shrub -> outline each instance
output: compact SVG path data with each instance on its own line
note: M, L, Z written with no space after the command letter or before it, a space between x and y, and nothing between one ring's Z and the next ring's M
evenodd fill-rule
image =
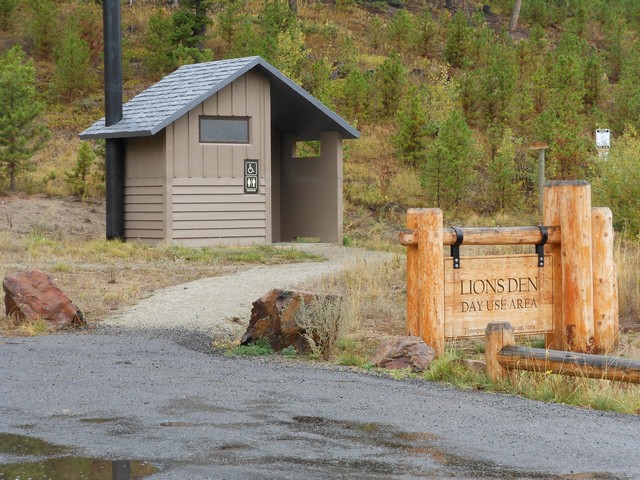
M640 171L638 164L640 157L640 137L634 127L629 127L627 131L614 145L606 160L600 160L599 165L600 175L592 182L595 200L594 204L606 205L612 210L614 217L614 227L618 230L626 231L629 235L636 236L640 234L640 188Z
M71 172L67 171L64 172L64 180L69 186L73 194L83 197L87 188L87 182L90 171L96 157L95 153L88 142L81 143L78 153L76 164Z
M310 347L313 354L320 357L327 358L333 353L339 339L344 335L346 328L345 316L346 312L341 297L327 297L320 298L307 304L302 305L296 318L297 322L305 331L304 335Z

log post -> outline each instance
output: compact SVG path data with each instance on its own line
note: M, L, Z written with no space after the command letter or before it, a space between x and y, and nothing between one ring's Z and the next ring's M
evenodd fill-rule
M440 209L420 209L417 220L418 241L418 270L419 296L418 300L419 306L418 330L423 340L435 350L437 356L443 355L445 349L444 334L444 266L442 233L443 229L443 215Z
M562 284L561 277L562 273L561 264L561 243L552 244L548 243L545 247L545 255L553 255L553 264L554 290L553 294L554 300L553 310L554 322L554 331L545 335L545 345L547 349L562 349L563 345L562 338L564 329L562 321ZM560 226L560 216L559 197L557 188L552 188L549 184L545 184L543 195L543 225L548 226Z
M513 328L509 322L496 322L488 324L485 330L485 338L486 340L485 347L486 375L493 383L509 379L511 374L498 361L498 355L504 347L515 345Z
M407 307L406 318L408 334L412 336L420 336L418 320L419 316L419 294L418 289L419 283L418 274L418 244L413 245L407 245L406 249L407 263ZM417 229L417 220L420 209L410 209L407 211L406 222L407 228L416 231Z
M563 349L586 353L594 352L593 290L591 223L591 194L589 184L585 181L550 181L549 187L557 190L561 232L562 305Z
M616 272L614 260L614 246L613 242L614 236L611 209L604 207L595 207L591 209L592 217L592 252L593 274L593 306L595 349L599 352L609 352L614 348L617 342L619 323L617 315L617 289Z

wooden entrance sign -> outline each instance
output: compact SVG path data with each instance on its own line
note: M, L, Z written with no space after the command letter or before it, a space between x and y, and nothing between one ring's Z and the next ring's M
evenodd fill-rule
M546 347L590 353L609 350L616 344L618 323L616 269L613 260L613 231L611 227L611 212L605 208L591 208L590 186L584 181L552 181L545 184L543 218L545 226L494 228L443 228L442 213L439 209L410 209L407 213L407 229L400 233L400 243L407 247L407 327L410 335L419 335L441 355L444 351L445 338L460 338L482 336L488 323L509 320L517 334L546 333ZM475 257L458 256L460 245L513 245L517 244L536 245L536 255L522 255ZM444 254L443 245L454 246L450 257Z
M507 256L462 257L460 269L453 269L453 261L450 257L444 261L445 281L445 338L481 337L485 335L486 325L491 322L510 321L516 333L523 334L545 333L553 331L553 278L552 257L545 257L545 265L539 268L537 255L513 255Z

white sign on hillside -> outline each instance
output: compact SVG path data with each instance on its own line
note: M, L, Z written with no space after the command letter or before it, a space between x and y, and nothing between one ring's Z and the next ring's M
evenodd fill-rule
M610 147L610 129L596 129L596 146L598 150L608 150Z

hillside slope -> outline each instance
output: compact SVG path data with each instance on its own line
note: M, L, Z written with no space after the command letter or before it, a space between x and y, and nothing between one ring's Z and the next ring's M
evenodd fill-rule
M179 9L167 7L165 1L137 0L122 5L126 100L181 64L212 59L260 54L363 131L362 139L346 146L345 189L348 206L375 212L398 205L440 205L451 219L461 215L534 212L537 198L536 156L527 148L533 141L547 141L547 178L585 178L591 181L599 203L622 209L617 227L638 231L640 223L632 214L640 196L637 188L621 189L620 181L640 185L638 169L623 159L636 158L640 151L638 106L640 101L638 38L640 4L631 0L573 0L566 2L524 1L517 30L506 32L511 10L511 1L385 1L287 2L280 0L181 0ZM76 166L79 144L76 134L103 115L101 6L93 2L12 0L0 6L0 44L3 51L18 43L34 61L39 90L46 107L44 118L53 135L33 159L35 170L19 175L18 190L63 195L78 191L63 175ZM622 167L598 160L594 139L595 128L611 128L618 146L609 156ZM98 156L86 179L85 197L102 196L104 179L100 144L93 146Z

